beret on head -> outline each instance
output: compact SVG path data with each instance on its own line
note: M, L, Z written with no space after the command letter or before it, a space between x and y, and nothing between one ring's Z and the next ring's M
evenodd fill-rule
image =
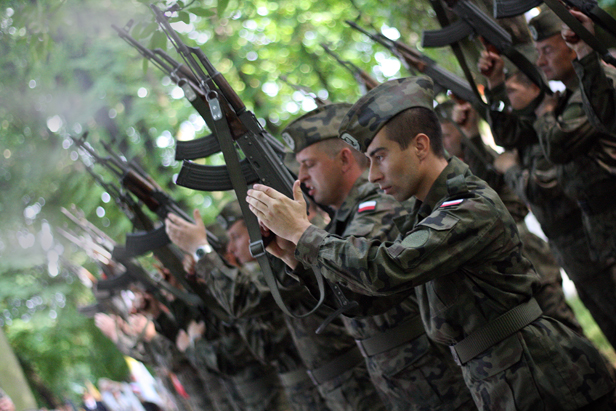
M381 84L359 99L349 110L342 121L339 131L340 138L358 150L365 153L375 136L386 123L401 112L409 108L422 107L432 110L434 97L433 82L429 77L419 76L391 80Z
M238 200L233 200L235 201L231 201L225 205L216 218L217 223L225 230L227 230L237 221L244 219Z
M338 103L323 106L309 112L298 118L292 122L283 130L282 135L283 139L296 155L305 148L313 144L324 140L338 137L338 129L343 118L351 106L349 103Z
M552 10L545 8L538 15L530 20L528 24L533 39L537 42L561 33L562 21Z

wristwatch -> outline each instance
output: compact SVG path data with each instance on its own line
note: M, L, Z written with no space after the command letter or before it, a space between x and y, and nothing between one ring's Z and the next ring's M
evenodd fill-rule
M208 244L203 245L197 248L193 255L195 261L199 261L202 258L207 254L212 252L213 251L212 247Z

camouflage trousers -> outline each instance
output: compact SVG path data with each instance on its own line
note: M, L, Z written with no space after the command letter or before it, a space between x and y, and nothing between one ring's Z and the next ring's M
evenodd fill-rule
M312 381L304 369L300 369L289 373L280 374L280 380L293 411L329 411L329 409Z
M579 297L591 314L611 345L616 349L616 299L616 265L613 261L593 261L588 251L587 240L581 227L565 235L550 237L550 243L552 250L558 261L575 285Z
M328 407L332 411L383 411L387 409L369 378L364 364L360 364L355 367L330 380L318 385L318 390Z
M524 328L486 350L462 366L462 371L467 384L480 411L533 411L537 410L556 411L572 411L581 409L609 394L614 390L614 383L599 352L584 338L579 336L563 324L551 318L542 316Z
M270 368L265 374L262 367L246 367L237 374L231 377L223 378L224 384L230 401L236 410L241 411L288 411L291 409L287 398L283 390L277 375Z
M464 382L460 368L454 361L448 347L433 342L424 334L415 339L385 352L366 358L369 373L374 384L386 401L388 410L399 411L425 411L476 410L476 407Z
M562 285L562 277L560 271L560 266L550 249L549 244L533 233L529 231L524 221L517 223L518 232L523 246L522 253L533 265L540 278L540 288L534 296L545 315L556 319L566 325L579 334L583 335L583 330L570 306L567 304Z

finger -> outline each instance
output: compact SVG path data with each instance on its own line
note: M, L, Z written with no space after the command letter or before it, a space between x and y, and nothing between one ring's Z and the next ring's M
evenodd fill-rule
M259 184L255 184L253 187L254 190L257 190L263 193L269 197L276 199L280 198L285 197L285 196L276 190L271 187L265 185Z
M193 218L197 226L205 226L203 222L203 219L201 215L199 210L195 208L193 211Z
M294 181L293 190L294 199L303 205L307 205L306 204L301 187L301 182L298 180Z
M167 216L168 220L169 219L176 224L180 224L183 220L182 218L173 213L168 213Z

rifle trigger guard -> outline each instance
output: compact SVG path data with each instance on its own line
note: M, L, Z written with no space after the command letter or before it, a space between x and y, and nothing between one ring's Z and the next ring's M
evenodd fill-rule
M218 95L216 91L210 91L207 95L207 99L209 103L212 116L213 120L217 121L221 119L222 119L223 115L222 112L218 98Z
M263 240L261 240L254 242L250 243L250 252L253 257L256 258L260 257L265 254L265 246Z

